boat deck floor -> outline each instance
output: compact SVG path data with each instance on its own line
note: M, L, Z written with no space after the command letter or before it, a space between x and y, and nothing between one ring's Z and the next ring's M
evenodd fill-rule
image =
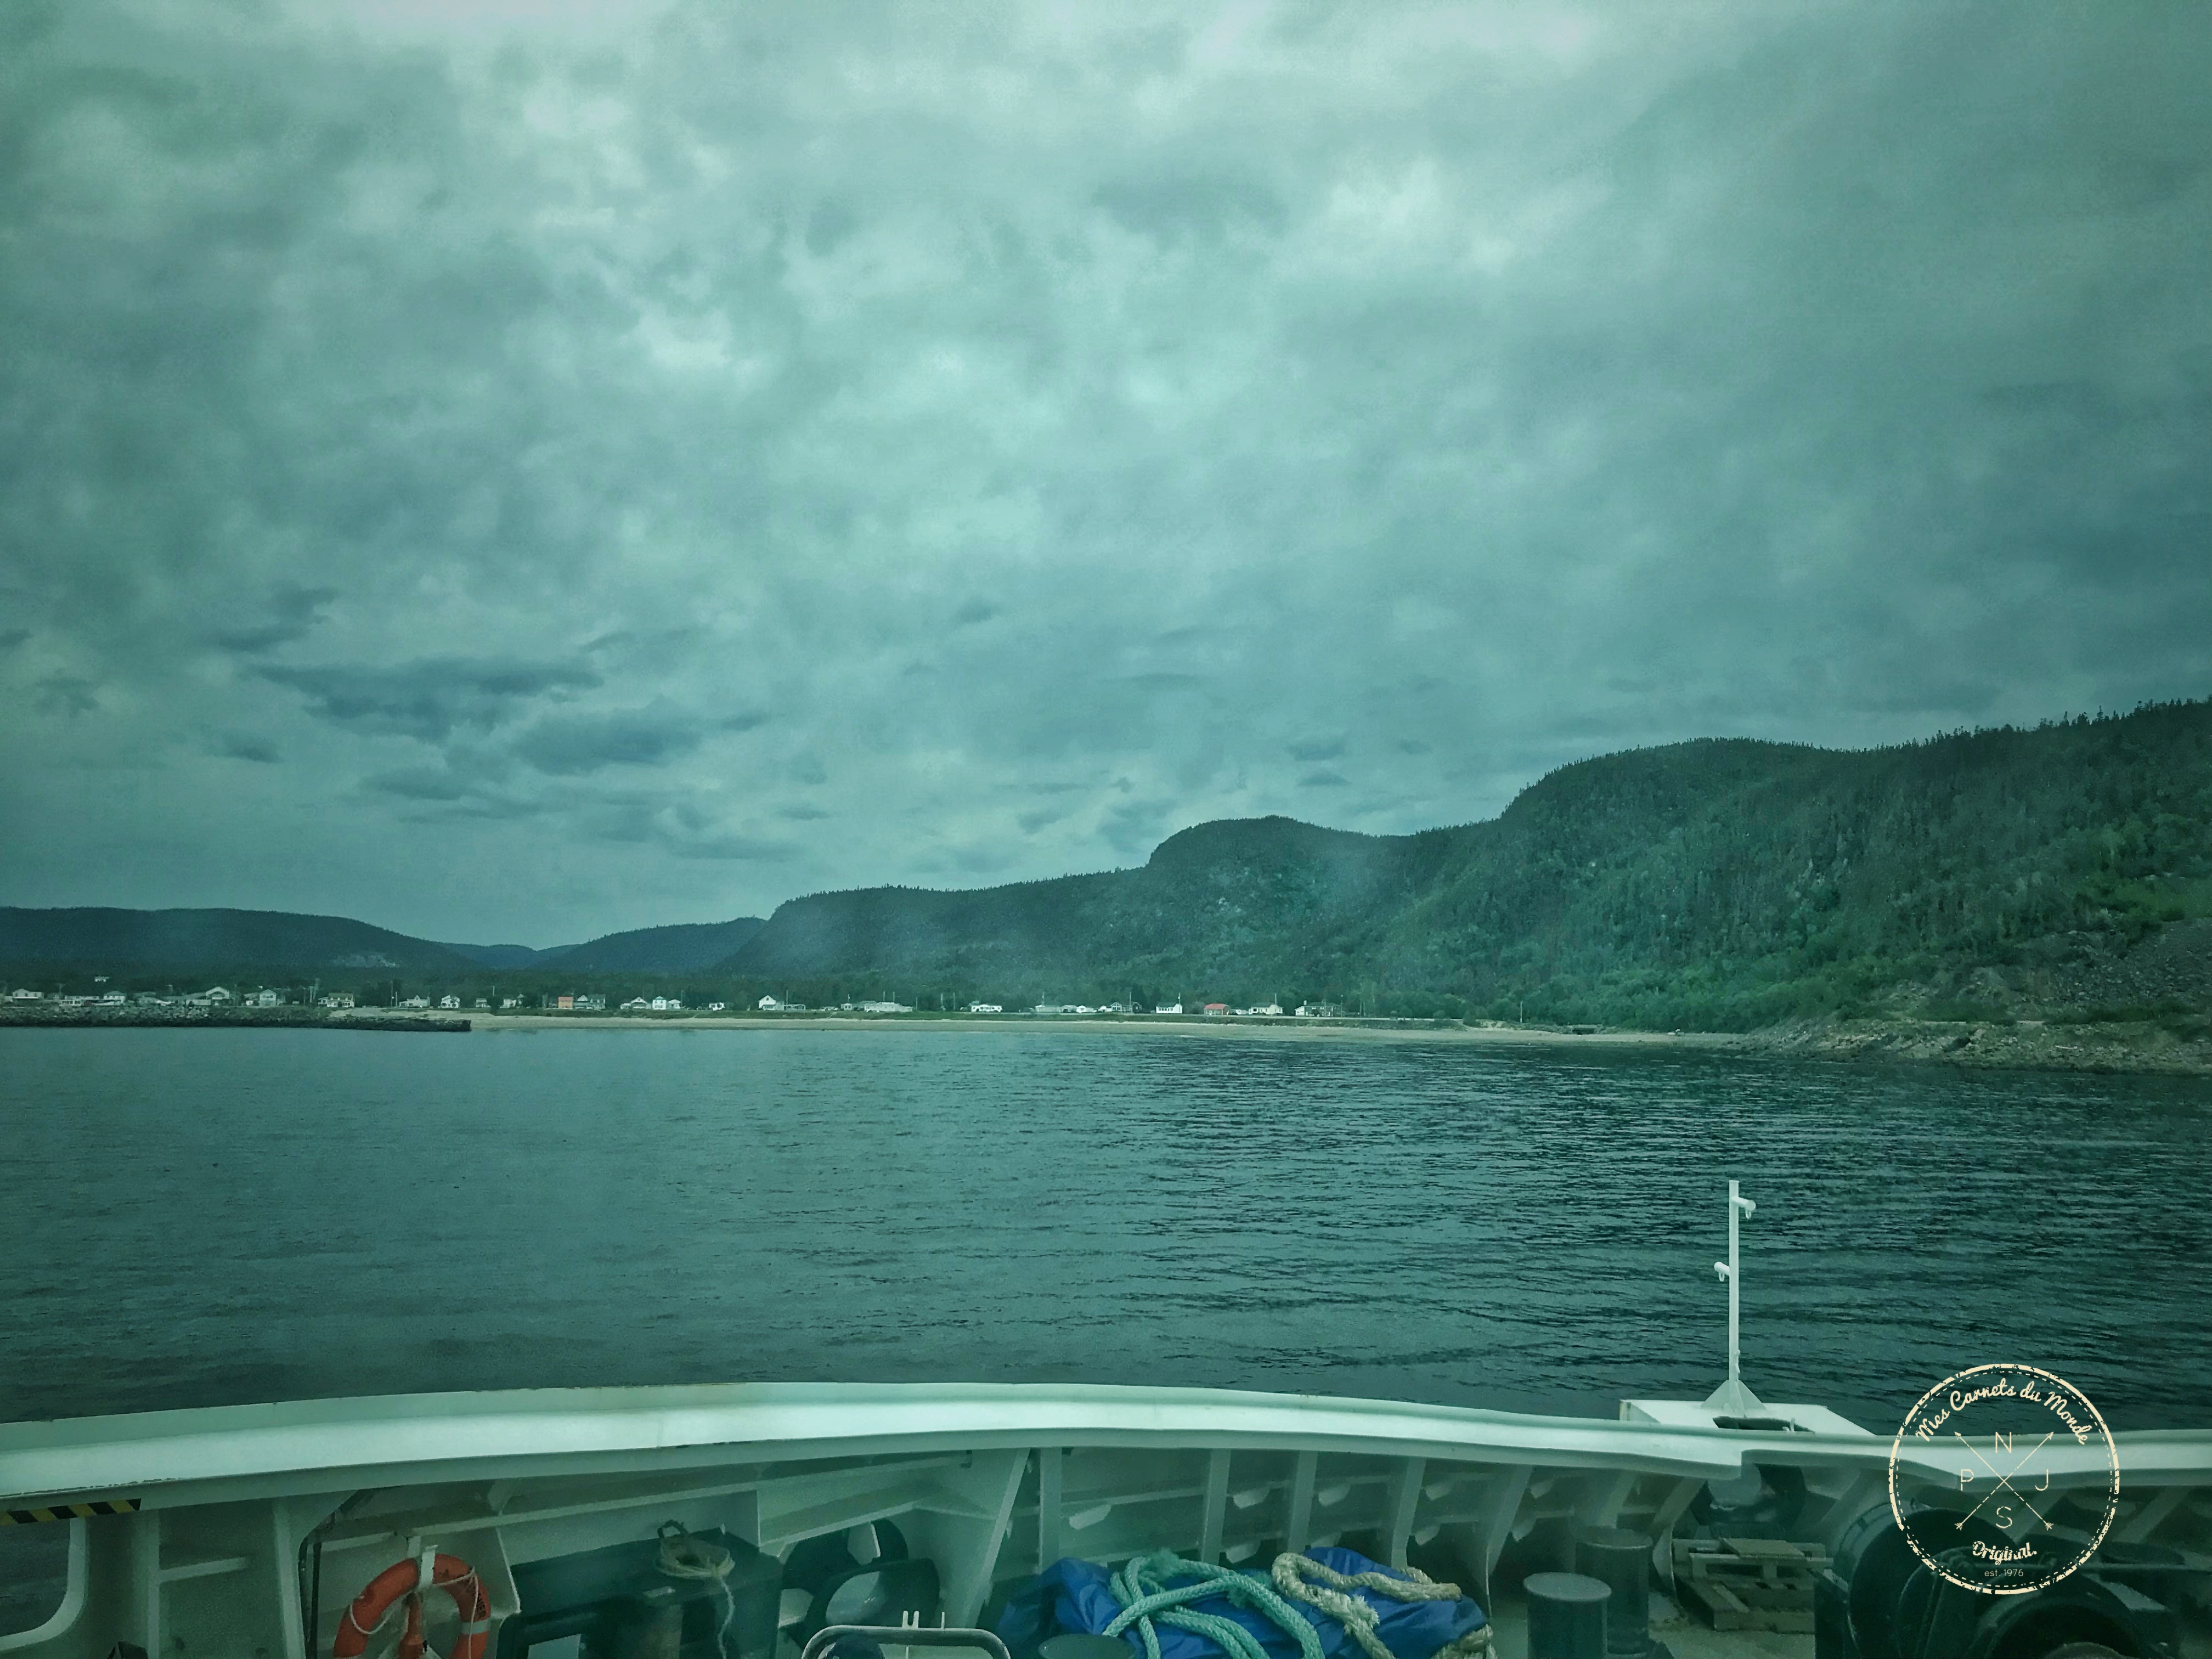
M1667 1646L1676 1659L1814 1659L1814 1638L1811 1634L1747 1631L1716 1631L1656 1590L1650 1602L1650 1633ZM1528 1659L1526 1601L1518 1586L1499 1586L1493 1611L1493 1659Z
M1809 1633L1716 1630L1656 1589L1651 1594L1650 1622L1651 1634L1680 1659L1814 1659L1814 1637ZM1495 1595L1493 1659L1528 1659L1526 1601L1517 1586L1500 1586ZM2184 1608L2179 1659L2212 1659L2212 1617Z

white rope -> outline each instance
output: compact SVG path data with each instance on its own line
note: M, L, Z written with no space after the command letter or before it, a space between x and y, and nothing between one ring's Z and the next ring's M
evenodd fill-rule
M659 1529L659 1569L670 1577L708 1581L726 1609L716 1633L717 1653L726 1654L726 1632L734 1617L734 1598L725 1581L735 1567L732 1552L690 1534L680 1522L670 1521Z
M1369 1659L1397 1659L1376 1633L1380 1616L1371 1606L1346 1592L1358 1588L1401 1601L1457 1601L1462 1595L1457 1584L1437 1583L1417 1568L1407 1567L1405 1578L1379 1571L1346 1576L1303 1554L1287 1552L1275 1559L1272 1576L1276 1588L1286 1598L1305 1603L1340 1621ZM1490 1650L1490 1633L1487 1623L1439 1650L1431 1659L1475 1659Z
M489 1632L489 1599L483 1590L481 1580L472 1566L454 1579L440 1581L434 1578L434 1547L423 1551L423 1558L433 1562L432 1575L426 1581L422 1575L422 1562L417 1560L418 1582L415 1587L399 1595L386 1607L374 1625L365 1629L356 1620L353 1606L349 1604L342 1620L363 1638L364 1646L389 1624L394 1613L403 1611L410 1596L421 1600L426 1621L433 1604L422 1594L428 1588L444 1589L453 1591L457 1616L461 1617L459 1633L463 1636ZM460 1586L475 1584L477 1596L485 1603L486 1618L477 1622L470 1623L460 1611L465 1605L460 1594Z

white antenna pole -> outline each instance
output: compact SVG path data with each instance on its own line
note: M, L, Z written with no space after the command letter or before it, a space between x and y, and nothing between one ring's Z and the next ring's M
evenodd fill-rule
M1740 1223L1756 1211L1756 1203L1741 1194L1739 1180L1730 1179L1729 1200L1729 1261L1714 1264L1716 1273L1729 1286L1729 1364L1727 1381L1705 1403L1724 1413L1739 1414L1760 1409L1760 1404L1741 1381L1740 1355L1740 1296L1741 1285Z

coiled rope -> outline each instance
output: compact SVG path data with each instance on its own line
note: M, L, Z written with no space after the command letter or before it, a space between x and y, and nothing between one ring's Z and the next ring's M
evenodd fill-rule
M1303 1554L1286 1553L1277 1557L1273 1566L1273 1583L1285 1598L1311 1606L1341 1623L1369 1659L1396 1659L1377 1634L1380 1615L1372 1607L1347 1592L1358 1588L1401 1601L1457 1601L1462 1593L1457 1584L1435 1582L1418 1568L1405 1567L1405 1578L1379 1571L1346 1576ZM1486 1623L1437 1650L1431 1659L1472 1659L1490 1650L1490 1631Z
M1265 1580L1231 1569L1183 1559L1168 1550L1132 1559L1109 1581L1122 1608L1103 1633L1116 1637L1133 1623L1140 1634L1148 1659L1161 1659L1155 1621L1206 1637L1232 1659L1270 1659L1258 1638L1246 1627L1221 1615L1188 1611L1183 1604L1218 1595L1258 1611L1294 1638L1303 1659L1324 1659L1319 1638L1311 1623L1276 1594Z
M1324 1659L1314 1624L1291 1603L1300 1601L1341 1622L1369 1659L1397 1659L1376 1635L1377 1612L1346 1591L1360 1588L1404 1601L1459 1600L1458 1586L1438 1583L1413 1568L1406 1580L1379 1572L1345 1576L1302 1554L1285 1553L1275 1560L1272 1582L1236 1570L1183 1559L1167 1550L1133 1559L1109 1581L1122 1609L1102 1633L1117 1637L1133 1624L1143 1642L1148 1659L1162 1659L1154 1620L1207 1638L1232 1659L1270 1659L1255 1633L1228 1617L1190 1610L1185 1604L1218 1595L1260 1613L1293 1638L1303 1659ZM1438 1650L1430 1659L1478 1659L1490 1651L1490 1632L1486 1624Z

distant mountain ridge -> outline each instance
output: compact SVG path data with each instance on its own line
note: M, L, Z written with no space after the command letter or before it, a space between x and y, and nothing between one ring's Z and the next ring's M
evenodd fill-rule
M226 965L404 970L458 986L491 971L686 975L705 994L748 1002L765 991L822 1002L884 995L917 1003L1318 999L1376 1012L1486 1014L1682 1029L1734 1029L1917 998L1978 1006L2142 1002L2212 1015L2212 702L2195 702L1851 752L1744 739L1709 739L1607 756L1562 768L1526 789L1494 820L1401 836L1370 836L1272 817L1202 823L1167 838L1142 867L963 891L877 888L806 895L767 918L640 929L556 948L434 944L342 918L234 910L0 909L0 963L215 969Z
M190 969L249 965L265 968L456 971L471 964L452 948L342 917L225 908L143 910L104 908L0 908L0 962L17 963L84 963L124 968Z
M763 918L743 917L720 923L670 925L612 933L580 944L538 949L514 945L445 944L442 947L483 966L507 969L545 968L556 964L580 971L684 972L712 967L735 953L765 924Z
M724 967L742 975L811 979L872 973L985 986L1037 980L1049 988L1085 989L1116 980L1158 986L1264 979L1309 961L1326 961L1334 936L1359 927L1432 875L1456 832L1439 830L1406 836L1373 836L1273 817L1203 823L1168 838L1141 868L965 891L877 889L813 895L787 902Z
M758 917L634 930L543 951L512 945L481 945L435 942L407 936L348 918L228 908L144 910L105 908L31 908L0 906L0 963L213 972L232 968L343 972L383 969L456 975L477 967L515 969L559 966L581 972L676 973L696 970L731 955L764 924Z
M480 965L506 969L528 968L558 957L562 951L574 947L555 947L544 950L510 944L484 945L454 942L443 942L443 948Z
M711 968L736 954L766 924L763 918L741 917L718 923L677 924L608 934L577 945L557 948L541 954L541 963L580 972L687 972Z

